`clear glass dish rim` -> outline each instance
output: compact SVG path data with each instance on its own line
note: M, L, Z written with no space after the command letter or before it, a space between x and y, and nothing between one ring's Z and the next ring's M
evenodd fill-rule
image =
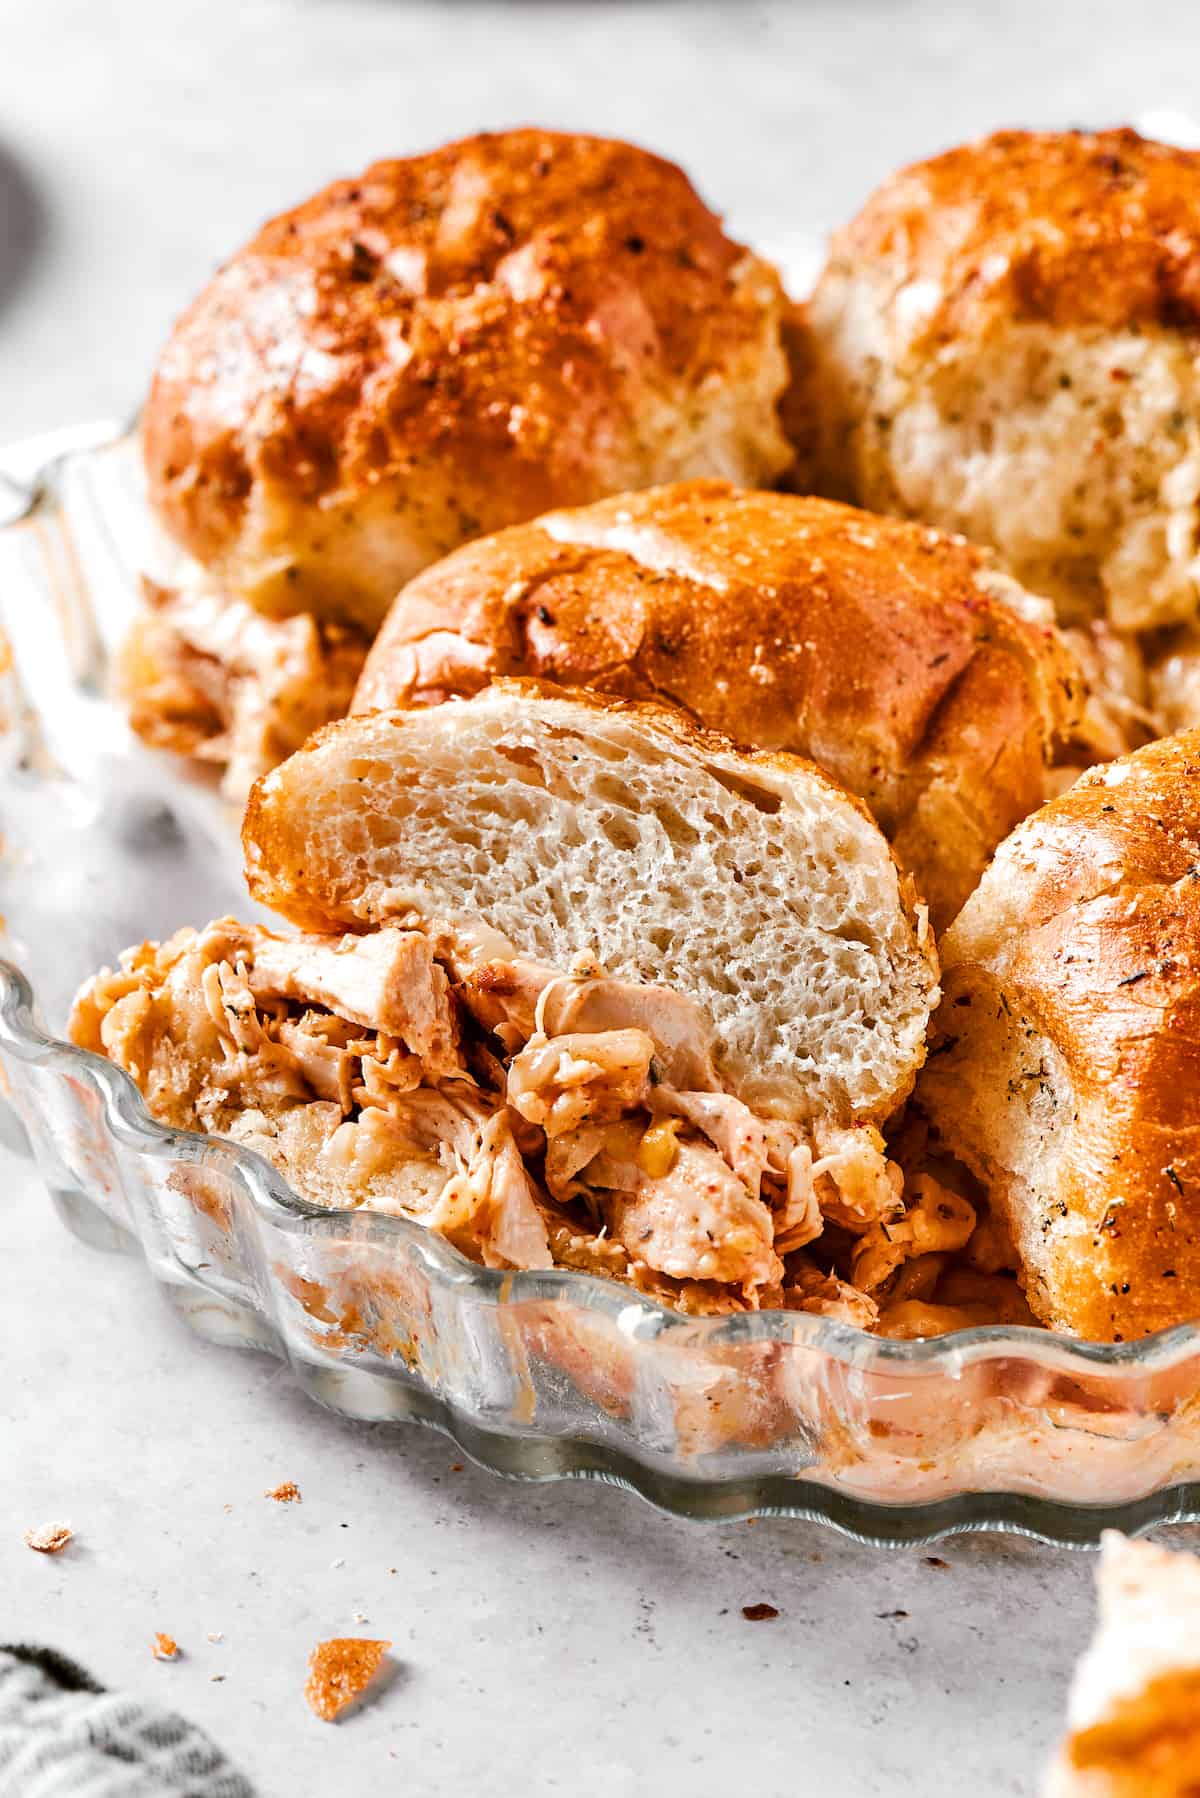
M1087 1341L1028 1326L977 1326L926 1339L898 1340L872 1335L850 1324L808 1313L777 1309L704 1317L680 1314L651 1296L617 1282L576 1270L503 1270L480 1266L419 1222L390 1213L321 1207L301 1197L264 1158L229 1139L165 1126L153 1119L133 1078L107 1059L47 1032L37 1021L36 997L29 980L16 964L0 957L0 1047L21 1061L80 1078L102 1097L104 1128L119 1142L155 1158L174 1156L221 1169L259 1206L296 1228L353 1229L368 1219L376 1246L391 1242L418 1257L447 1287L463 1288L497 1306L564 1298L592 1310L621 1315L623 1330L643 1338L677 1332L690 1348L713 1349L731 1344L799 1342L847 1368L956 1373L982 1359L1019 1355L1069 1375L1105 1371L1135 1380L1173 1368L1200 1349L1200 1328L1187 1322L1123 1344Z
M444 1294L461 1320L472 1303L499 1309L550 1300L602 1319L632 1341L670 1345L693 1354L776 1345L815 1355L819 1367L859 1377L919 1381L931 1407L966 1371L1006 1362L1073 1380L1103 1377L1109 1400L1136 1413L1144 1407L1138 1387L1146 1378L1199 1366L1200 1319L1127 1343L1089 1342L1030 1327L985 1326L914 1342L885 1339L831 1319L801 1312L769 1311L713 1317L684 1316L629 1286L576 1270L508 1271L480 1267L415 1220L367 1210L329 1210L301 1198L265 1159L227 1139L165 1127L152 1118L134 1081L114 1064L44 1030L33 985L17 963L0 956L0 1055L71 1083L96 1100L93 1141L157 1163L184 1162L220 1173L262 1222L315 1243L324 1239L358 1240L421 1269L432 1291ZM892 1496L849 1486L809 1468L759 1473L733 1442L723 1467L698 1474L654 1465L649 1447L636 1435L620 1447L592 1440L584 1429L563 1434L511 1427L491 1428L424 1379L404 1419L439 1429L470 1457L501 1476L523 1480L594 1479L616 1484L669 1514L701 1522L768 1515L812 1522L874 1547L927 1544L964 1531L1000 1531L1074 1547L1092 1546L1105 1526L1136 1533L1161 1524L1200 1520L1200 1481L1189 1467L1131 1497L1058 1495L1021 1484L981 1484L969 1474L938 1496ZM59 444L28 488L32 512L58 513L68 471L129 442L129 426L80 427L85 442ZM186 1276L206 1305L229 1298L219 1280L190 1265ZM268 1324L271 1297L252 1284L243 1298ZM33 1082L23 1083L26 1101L44 1124L52 1115ZM291 1359L287 1345L255 1336L256 1344ZM148 1241L135 1245L161 1282ZM541 1461L521 1460L522 1443L535 1445ZM314 1396L342 1411L344 1405L316 1390ZM87 1178L74 1174L81 1193L89 1199Z

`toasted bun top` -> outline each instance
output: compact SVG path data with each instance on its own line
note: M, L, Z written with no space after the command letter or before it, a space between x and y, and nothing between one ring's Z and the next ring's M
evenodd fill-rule
M942 944L948 994L942 1017L952 1035L930 1067L928 1104L951 1132L965 1086L956 1032L980 1027L981 1012L1027 1042L1029 1070L994 1097L989 1154L1003 1164L1017 1120L1039 1103L1051 1103L1049 1135L1057 1145L1029 1172L1024 1225L1040 1257L1053 1319L1089 1338L1128 1339L1200 1314L1200 730L1158 741L1086 775L1012 834Z
M832 244L830 269L890 285L917 342L975 336L1000 317L1024 317L1064 325L1118 329L1138 323L1191 333L1200 329L1200 154L1145 139L1130 128L1093 132L1003 131L904 169L885 182Z
M626 143L527 129L469 138L418 157L375 163L358 179L339 181L270 223L218 273L177 325L156 372L143 423L151 500L167 528L196 557L268 610L337 609L373 625L405 578L464 539L546 509L688 470L769 479L790 459L774 408L787 376L778 330L783 298L775 272L728 238L678 167Z
M1156 740L1121 759L1087 771L1074 785L1028 819L1001 847L967 918L960 921L952 935L977 937L982 926L989 941L1009 929L1041 926L1071 910L1117 900L1137 903L1127 915L1131 924L1138 905L1152 895L1167 908L1200 897L1200 731L1192 730ZM1156 964L1169 945L1166 939L1127 925L1111 938L1105 960L1106 971L1127 973L1132 966L1146 967L1146 953ZM1181 974L1192 962L1189 954L1181 965L1167 967L1168 974ZM1183 952L1190 948L1174 930L1169 934Z
M508 940L508 951L566 970L577 953L596 957L612 975L663 984L696 1000L715 1030L720 1060L742 1098L793 1114L882 1119L909 1089L924 1052L925 1027L936 992L936 959L921 913L866 809L812 766L786 754L745 754L672 709L562 693L527 682L501 682L475 698L427 710L365 714L328 727L254 787L243 827L248 879L252 894L305 928L363 930L393 917L417 917L475 933L481 924Z
M713 481L679 484L550 515L465 547L412 582L398 598L367 661L354 708L427 704L476 691L497 675L526 676L633 697L665 697L735 740L811 756L866 801L914 873L938 924L949 922L982 872L997 842L1044 797L1044 771L1078 703L1077 671L1040 604L998 573L987 553L955 537L822 500L735 489Z

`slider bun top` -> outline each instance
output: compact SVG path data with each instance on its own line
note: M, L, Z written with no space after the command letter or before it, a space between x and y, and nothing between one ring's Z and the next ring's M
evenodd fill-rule
M398 599L370 655L355 698L356 709L427 704L476 691L497 675L524 676L631 697L667 699L737 741L810 756L865 800L913 873L939 927L951 921L1006 832L1044 800L1046 771L1078 705L1078 675L1043 606L997 570L987 553L942 533L810 498L739 490L711 481L675 485L548 516L465 547L412 582Z
M424 155L378 163L274 219L227 262L180 320L161 358L144 415L144 449L151 501L166 529L223 585L271 614L303 610L373 629L406 579L465 540L549 508L680 476L715 473L748 484L773 480L791 459L776 407L789 375L780 336L784 299L775 270L729 239L679 167L636 147L604 139L527 129L472 137Z

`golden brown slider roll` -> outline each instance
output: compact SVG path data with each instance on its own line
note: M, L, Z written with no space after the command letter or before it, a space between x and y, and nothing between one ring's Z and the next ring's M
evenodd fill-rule
M429 704L475 692L497 675L525 675L626 696L669 698L702 723L746 743L811 756L867 802L926 896L936 925L947 925L977 881L997 842L1046 796L1046 777L1076 716L1081 692L1074 664L1046 618L1047 608L997 572L988 554L943 534L819 501L697 481L549 515L468 546L409 583L377 639L356 694L355 708Z
M1119 633L1189 630L1200 608L1200 154L1145 140L1129 129L1097 132L1001 132L901 171L884 184L835 240L809 309L812 406L823 428L811 476L829 490L876 509L920 517L996 547L1019 580L1055 598L1067 623L1104 619ZM1200 712L1174 680L1164 693L1135 678L1127 704L1162 704L1172 724L1200 721ZM1155 661L1170 646L1156 636L1143 645Z
M344 662L364 647L403 582L461 542L550 508L681 476L718 475L749 485L770 482L792 459L776 409L789 375L781 339L785 301L774 270L729 238L678 167L626 143L527 129L471 138L420 156L378 163L272 221L225 265L177 325L160 361L143 418L150 501L169 534L194 558L216 591L272 617L306 613L344 633L333 648L314 632L302 649L313 670L301 709L329 718L344 711ZM159 744L234 760L230 788L300 744L293 682L280 699L280 665L296 665L295 634L258 626L252 651L237 646L248 625L214 621L193 596L156 593L140 621L125 673L137 728Z
M531 129L465 139L425 155L375 164L267 224L214 278L177 325L154 378L143 427L152 505L170 532L221 583L270 614L301 611L375 629L403 581L464 540L552 507L691 473L718 473L748 484L771 479L789 458L775 408L788 376L779 337L783 297L775 271L728 238L679 168L629 144Z
M330 727L256 786L244 825L250 889L308 932L294 938L227 919L133 951L82 991L71 1023L75 1040L126 1067L163 1121L231 1136L262 1153L315 1203L397 1212L421 1221L488 1266L581 1268L623 1279L693 1312L789 1305L870 1323L914 1259L929 1298L945 1254L966 1244L976 1220L971 1206L924 1178L907 1193L879 1128L913 1085L936 992L936 958L922 912L867 810L811 765L785 755L746 754L668 710L502 682L475 699L431 709L353 717Z
M945 994L919 1100L949 1148L985 1182L992 1206L1007 1220L1023 1263L1030 1306L1048 1325L1089 1338L1126 1340L1200 1315L1200 732L1185 732L1085 774L1076 786L1027 820L1005 843L942 944Z
M1193 1557L1105 1532L1098 1576L1100 1615L1096 1636L1077 1668L1069 1701L1069 1731L1045 1788L1044 1798L1192 1798L1200 1788L1200 1563Z

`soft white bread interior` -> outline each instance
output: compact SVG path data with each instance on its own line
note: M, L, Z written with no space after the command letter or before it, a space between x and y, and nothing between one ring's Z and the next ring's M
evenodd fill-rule
M1065 762L1106 753L1090 717L1082 720L1080 672L1051 623L1049 604L1015 585L985 551L927 528L815 499L697 480L549 514L466 546L413 580L398 596L367 660L354 700L354 711L427 705L477 692L497 676L533 678L633 699L666 700L738 742L809 757L866 802L928 902L936 931L952 922L1004 835L1042 802Z
M1051 1772L1043 1798L1190 1798L1200 1787L1200 1560L1149 1543L1132 1541L1112 1531L1104 1533L1098 1579L1100 1614L1095 1638L1076 1669L1069 1702L1069 1733Z
M744 753L665 708L553 692L525 682L501 682L474 699L424 711L366 714L331 725L254 788L243 829L248 878L253 895L307 930L365 930L388 919L414 918L496 930L523 954L564 969L576 955L594 956L613 976L668 985L697 1003L715 1030L718 1066L745 1102L793 1115L881 1121L906 1094L923 1058L926 1025L936 986L936 959L923 914L866 809L810 764L786 754Z
M1193 622L1197 616L1198 496L1200 492L1200 358L1197 351L1200 154L1111 128L1103 131L1000 131L893 174L838 235L806 313L809 393L797 414L819 420L823 465L814 475L864 506L920 518L997 548L1018 580L1055 599L1066 622L1101 614L1123 633Z

